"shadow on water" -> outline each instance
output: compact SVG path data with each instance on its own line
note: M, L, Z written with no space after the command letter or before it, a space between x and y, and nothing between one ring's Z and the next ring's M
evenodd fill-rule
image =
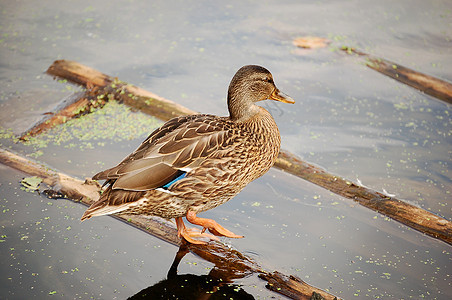
M187 244L182 244L179 249L165 279L157 283L142 290L128 299L218 299L256 299L246 292L238 285L232 283L232 279L245 275L232 274L220 268L215 267L206 275L185 274L181 275L177 275L177 269L182 259L189 251Z

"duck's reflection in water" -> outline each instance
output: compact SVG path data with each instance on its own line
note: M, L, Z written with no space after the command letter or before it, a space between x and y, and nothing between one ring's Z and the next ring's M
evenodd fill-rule
M179 249L167 275L167 278L143 290L129 298L134 300L139 299L183 299L192 300L196 299L203 300L207 299L211 300L218 299L254 299L254 297L246 292L237 285L233 284L231 280L237 278L237 274L231 274L215 267L210 271L208 275L195 275L191 274L177 275L177 268L181 260L189 251L186 245L182 244Z

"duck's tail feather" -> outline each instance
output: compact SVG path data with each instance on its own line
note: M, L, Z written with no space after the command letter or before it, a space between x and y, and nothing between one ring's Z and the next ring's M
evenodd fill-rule
M145 193L143 192L131 192L119 190L113 190L110 185L104 192L99 200L95 202L86 210L81 218L81 222L92 217L97 216L107 215L121 212L139 204L142 199Z
M125 210L130 206L126 204L125 204L117 206L111 206L104 202L105 203L99 203L99 205L95 205L100 201L94 203L91 207L86 210L81 218L81 222L95 216L109 215L111 214L118 213Z

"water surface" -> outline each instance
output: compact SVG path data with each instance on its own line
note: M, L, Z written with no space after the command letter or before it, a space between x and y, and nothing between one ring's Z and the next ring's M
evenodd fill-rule
M234 1L230 2L188 1L183 4L173 1L39 1L18 1L1 1L0 36L0 124L18 134L79 88L63 82L56 82L42 72L56 59L75 60L204 113L227 114L225 100L228 83L237 69L246 64L261 64L271 71L279 88L297 101L295 105L262 103L274 116L280 128L283 148L338 175L385 192L451 219L452 107L363 66L360 60L336 50L343 45L351 46L433 76L452 81L452 4L448 1ZM254 182L233 200L202 215L215 219L238 234L244 234L246 239L225 241L256 259L266 268L293 275L343 298L452 299L450 247L323 189L277 170L272 171ZM32 296L70 298L127 298L165 278L177 249L111 218L101 217L80 224L78 220L85 207L69 202L51 200L19 189L20 173L1 168L2 235L0 281L2 298L17 299ZM147 134L117 141L92 142L92 147L53 145L38 149L2 140L3 145L25 154L33 153L40 160L73 176L84 178L116 163L135 148ZM327 37L333 41L329 48L315 51L295 49L291 39L305 35ZM207 275L213 266L193 256L186 256L180 265L179 274ZM258 299L274 297L254 275L237 281L243 291Z

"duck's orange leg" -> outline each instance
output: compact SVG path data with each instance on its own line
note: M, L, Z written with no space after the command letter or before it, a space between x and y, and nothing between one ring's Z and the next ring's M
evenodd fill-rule
M195 212L191 211L188 211L186 217L189 222L193 224L202 226L204 228L203 232L207 229L213 234L219 236L223 236L233 238L243 238L243 236L241 236L237 235L221 226L215 221L211 219L201 218L197 217Z
M197 244L206 244L206 242L194 239L191 237L207 237L216 240L218 240L218 238L214 236L196 229L187 228L184 223L182 217L177 217L179 218L175 218L178 231L178 237L183 238L188 242L190 243Z

